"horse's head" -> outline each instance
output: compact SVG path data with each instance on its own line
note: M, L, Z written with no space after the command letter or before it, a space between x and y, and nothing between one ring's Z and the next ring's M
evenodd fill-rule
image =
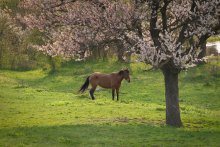
M130 83L130 79L129 72L128 68L124 69L123 69L119 71L119 75L121 75L124 79Z

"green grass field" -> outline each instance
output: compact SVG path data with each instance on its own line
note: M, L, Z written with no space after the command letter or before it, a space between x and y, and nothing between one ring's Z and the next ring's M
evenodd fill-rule
M173 128L165 125L165 109L164 86L163 75L159 70L153 71L145 71L151 67L145 64L137 63L125 64L107 61L103 62L94 62L79 62L67 63L62 66L57 73L51 75L41 69L37 70L21 72L16 71L0 70L0 146L38 146L42 147L57 146L136 146L209 146L211 147L220 146L220 92L219 63L203 65L181 73L179 79L181 115L184 127L180 128ZM120 91L120 101L111 101L111 90L101 89L100 87L95 93L96 99L94 102L90 99L88 91L83 94L78 94L77 92L87 76L94 71L105 72L111 72L116 71L126 66L131 69L131 83L123 82Z

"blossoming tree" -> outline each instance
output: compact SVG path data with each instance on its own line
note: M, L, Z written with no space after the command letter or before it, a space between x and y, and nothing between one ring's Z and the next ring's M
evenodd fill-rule
M179 0L153 0L147 2L150 9L150 16L149 26L147 30L148 41L140 40L141 55L142 59L154 66L161 69L163 73L165 81L166 112L166 123L169 125L178 127L182 125L181 118L180 119L178 84L178 75L181 70L192 66L193 62L198 56L201 50L201 47L208 37L217 29L219 29L219 25L220 0L187 0L183 1Z
M214 31L219 30L219 22L220 4L219 0L129 0L119 0L115 1L106 0L24 0L20 5L27 10L24 14L16 16L20 21L24 23L30 28L37 28L46 34L46 45L37 47L52 56L59 54L66 56L85 57L87 50L94 46L98 46L101 44L107 44L113 42L120 42L125 46L130 48L139 54L141 60L152 65L153 67L161 69L163 73L165 81L166 113L166 124L178 127L182 126L180 114L179 103L178 75L180 71L193 65L193 62L197 57L201 50L202 46L206 40Z
M134 6L127 2L123 2L123 0L116 2L105 0L52 0L38 0L34 1L30 0L25 0L19 5L26 10L24 14L17 15L17 18L23 23L27 25L29 29L37 28L38 29L46 34L45 45L41 46L35 46L39 49L52 56L61 55L65 57L83 58L86 54L86 52L92 48L97 47L101 45L107 45L112 43L116 43L119 47L121 44L125 44L125 32L130 29L135 20L139 19L139 15L135 15Z

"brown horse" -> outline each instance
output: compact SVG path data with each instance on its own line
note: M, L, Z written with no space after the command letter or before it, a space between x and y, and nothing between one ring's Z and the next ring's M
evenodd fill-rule
M80 92L82 92L83 93L88 87L90 83L92 87L89 92L92 99L93 100L95 99L94 94L95 90L97 86L102 86L100 87L105 88L112 89L112 100L114 100L115 92L116 90L117 98L117 102L119 99L119 89L121 85L122 80L124 79L130 82L129 71L128 69L123 69L118 72L114 72L109 74L99 73L93 73L92 75L88 76L85 82L81 87L79 91Z

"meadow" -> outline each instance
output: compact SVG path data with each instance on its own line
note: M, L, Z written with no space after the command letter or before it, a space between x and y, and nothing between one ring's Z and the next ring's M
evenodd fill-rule
M182 121L184 126L180 128L173 128L165 125L165 109L164 86L163 76L160 70L149 70L151 66L141 63L132 63L128 64L111 61L68 62L63 64L55 74L49 74L47 70L40 69L28 71L22 71L0 70L0 146L38 146L42 147L55 146L138 146L210 146L214 147L220 145L220 90L219 65L218 60L213 62L190 69L186 71L182 71L179 77L179 96ZM120 92L120 101L112 101L111 96L111 90L98 88L95 93L96 100L92 101L87 90L83 95L77 92L89 74L96 71L107 73L120 70L123 67L128 67L131 71L131 84L123 80Z

